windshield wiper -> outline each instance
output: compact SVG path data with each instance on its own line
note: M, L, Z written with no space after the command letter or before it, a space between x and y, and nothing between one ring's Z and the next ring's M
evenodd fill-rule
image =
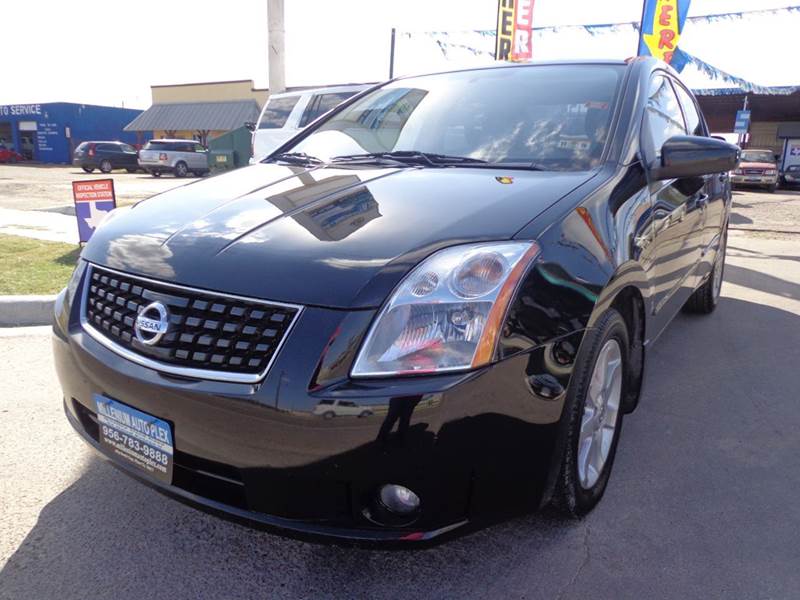
M312 164L315 165L322 164L324 161L316 157L307 154L303 152L286 152L273 156L268 159L269 162L276 161L284 162L289 164L306 165Z
M394 151L359 154L338 156L331 159L331 163L354 162L392 161L404 164L432 166L433 167L446 166L450 166L462 164L489 164L483 160L460 156L454 156L410 150L406 151Z
M547 169L534 163L526 162L490 162L485 160L463 156L457 156L410 150L406 151L393 151L337 156L331 159L330 163L383 164L422 165L432 167L446 167L463 166L479 168L490 168L521 169L539 171L543 171Z

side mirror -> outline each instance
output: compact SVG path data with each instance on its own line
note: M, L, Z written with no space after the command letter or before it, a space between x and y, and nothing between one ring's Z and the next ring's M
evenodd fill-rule
M736 168L740 160L740 151L739 147L717 139L699 136L673 136L662 145L660 165L651 167L651 177L656 180L675 179L700 176L731 171Z
M248 130L252 132L255 131L256 127L256 123L254 122L245 122L244 125Z

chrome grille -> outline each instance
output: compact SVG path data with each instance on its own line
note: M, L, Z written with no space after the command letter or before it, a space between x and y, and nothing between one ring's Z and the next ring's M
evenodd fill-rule
M201 378L253 382L263 377L300 311L300 307L226 295L155 281L110 270L90 264L86 277L82 319L84 326L93 336L132 360L168 372ZM165 334L153 345L144 344L135 336L134 325L137 315L152 302L161 302L169 310L169 325Z
M764 174L765 169L761 168L744 168L742 173L749 175L760 175Z

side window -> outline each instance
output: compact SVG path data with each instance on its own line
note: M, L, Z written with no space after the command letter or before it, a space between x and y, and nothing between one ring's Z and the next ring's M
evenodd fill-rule
M705 132L703 127L702 120L695 102L688 92L680 84L673 84L682 107L687 126L687 131L692 135L701 136L705 136Z
M259 129L278 129L284 126L292 110L299 100L299 95L279 98L271 98L268 103L259 123Z
M341 92L334 93L315 95L309 103L300 121L299 126L304 127L320 116L324 114L355 94L355 92Z
M205 152L205 148L202 144L196 143L198 144L194 144L194 152L200 153Z
M645 113L645 120L642 137L643 150L649 164L660 158L660 150L666 140L675 135L685 135L686 131L679 103L672 86L668 79L661 75L655 75L651 81L649 91Z

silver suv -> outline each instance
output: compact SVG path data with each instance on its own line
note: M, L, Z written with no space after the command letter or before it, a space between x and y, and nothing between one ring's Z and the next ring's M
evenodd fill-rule
M162 173L171 172L177 177L186 177L190 172L197 176L201 176L209 172L208 159L208 150L200 143L192 140L170 139L150 140L140 152L138 162L139 166L156 177L160 177Z

